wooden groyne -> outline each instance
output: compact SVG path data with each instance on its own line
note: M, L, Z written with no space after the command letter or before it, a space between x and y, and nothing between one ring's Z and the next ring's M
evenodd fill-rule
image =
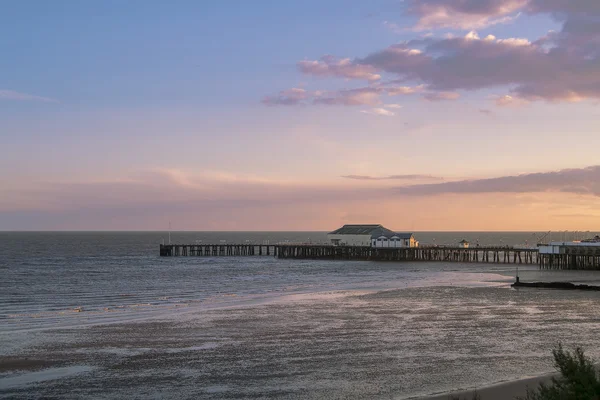
M526 283L518 280L510 286L517 288L539 288L550 289L573 290L596 291L600 291L600 286L589 285L585 284L575 284L568 282L530 282Z
M211 256L272 256L282 259L349 260L390 261L437 261L469 263L473 262L484 263L539 264L538 250L531 248L495 247L476 247L472 248L442 247L433 246L429 247L399 248L377 248L365 246L339 246L316 244L280 244L270 245L248 244L196 244L192 245L178 244L160 244L160 256L186 256L190 257Z

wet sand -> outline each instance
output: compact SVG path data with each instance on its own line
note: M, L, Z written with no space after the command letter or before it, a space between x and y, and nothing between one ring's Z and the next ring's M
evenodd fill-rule
M17 356L7 357L0 357L0 373L3 373L17 371L31 371L38 370L51 367L56 363L48 360L38 359L22 358Z
M527 389L536 389L540 383L549 383L553 374L547 374L537 377L524 379L501 383L476 390L477 393L481 396L481 400L510 400L514 399L518 396L525 396ZM473 390L468 390L464 391L454 391L433 396L422 397L417 400L448 400L450 396L457 396L462 400L471 400L474 392Z
M398 399L417 398L433 393L445 393L456 388L483 387L493 382L552 370L551 349L557 336L568 345L577 343L590 350L591 356L598 347L596 333L599 328L600 297L596 294L532 291L521 292L499 287L460 288L456 287L429 287L387 291L365 294L331 292L310 298L296 298L275 303L192 311L154 320L19 333L19 337L0 335L0 350L8 341L13 344L11 367L0 374L0 397L23 398L113 398L236 399L240 398L323 399ZM509 390L518 389L513 383L481 390L483 400L510 399ZM52 363L42 375L36 369L42 364L26 363L26 359ZM15 348L13 341L23 338L24 346Z

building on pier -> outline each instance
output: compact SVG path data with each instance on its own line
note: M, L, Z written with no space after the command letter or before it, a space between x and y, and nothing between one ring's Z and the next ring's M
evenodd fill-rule
M546 244L539 244L538 246L540 267L544 269L591 269L596 270L600 269L600 238L579 241L565 242L553 242Z
M539 254L558 254L581 253L597 252L600 251L600 237L596 236L595 238L581 241L563 242L553 242L546 244L542 244L538 245Z
M467 240L463 239L460 243L459 241L458 247L461 248L469 248L470 244Z
M338 246L361 246L379 248L405 248L418 247L418 242L412 233L403 233L395 232L380 225L371 224L373 225L346 225L328 234L328 241L332 244Z

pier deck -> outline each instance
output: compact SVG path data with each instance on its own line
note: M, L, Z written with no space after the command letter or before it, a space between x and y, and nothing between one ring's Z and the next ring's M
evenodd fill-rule
M194 257L207 256L211 257L222 256L272 256L282 259L347 260L396 261L437 261L471 263L523 264L538 265L542 269L600 270L600 246L587 247L581 246L565 246L562 254L548 254L540 253L538 248L524 248L501 246L473 247L467 248L436 246L427 246L408 248L375 248L367 246L337 246L326 244L285 244L160 244L160 256L181 256Z
M466 248L433 246L429 247L397 248L376 248L365 246L338 246L318 244L277 244L273 245L257 244L196 244L192 245L180 244L166 244L160 246L160 256L186 256L190 257L211 256L272 256L283 259L363 260L380 261L430 261L496 263L531 264L540 264L538 250L533 248L495 247L480 247Z

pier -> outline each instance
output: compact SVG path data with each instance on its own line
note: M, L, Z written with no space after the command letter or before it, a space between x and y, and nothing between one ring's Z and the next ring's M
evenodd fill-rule
M579 270L600 270L600 236L595 236L594 238L580 241L562 242L554 242L538 245L539 255L539 264L541 269Z
M511 264L539 265L539 269L579 269L600 270L600 236L579 241L540 243L550 232L542 236L535 247L480 245L472 246L464 239L455 245L420 245L413 233L392 231L379 224L356 225L348 224L327 234L327 243L299 243L281 242L273 244L266 242L258 244L247 241L243 244L227 244L224 240L219 244L171 244L169 234L169 244L160 244L160 256L167 257L183 256L192 257L271 256L282 259L381 261L406 261Z
M552 253L542 252L539 255L540 262L539 263L541 269L581 270L600 270L600 246L590 246L562 245L557 251Z
M181 244L160 244L160 256L214 257L219 256L271 256L281 259L343 260L384 261L435 261L473 263L540 264L538 249L534 248L494 247L474 247L468 248L431 246L400 248L383 248L364 246L338 246L326 244L276 244L272 245L258 244L195 244L191 245Z
M246 256L270 256L282 259L343 260L370 261L438 261L449 262L539 265L540 269L581 270L600 270L600 246L563 246L555 253L540 252L539 248L497 247L493 246L464 248L458 247L427 246L403 248L383 248L364 246L339 246L326 244L174 244L160 244L159 255L165 257L223 257Z
M191 245L183 244L160 244L160 256L172 257L179 256L197 257L202 256L209 256L213 257L218 256L278 256L278 245L272 245L238 244L195 244Z

